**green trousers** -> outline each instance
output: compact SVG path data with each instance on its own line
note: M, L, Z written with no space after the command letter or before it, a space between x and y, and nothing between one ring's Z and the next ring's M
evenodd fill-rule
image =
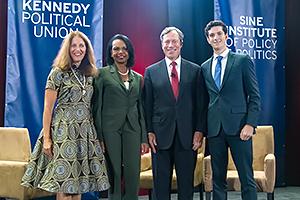
M134 129L127 120L122 129L115 132L103 132L105 145L106 147L109 176L112 182L111 188L109 192L109 200L138 200L139 181L140 167L140 155L141 137L140 128ZM124 180L124 185L123 192L121 185L122 177Z

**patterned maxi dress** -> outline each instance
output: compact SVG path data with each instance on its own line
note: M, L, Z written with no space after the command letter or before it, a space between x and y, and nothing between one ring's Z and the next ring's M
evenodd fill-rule
M39 188L47 191L56 193L59 192L71 194L80 194L88 192L107 190L109 187L105 159L98 140L92 117L91 108L91 99L93 92L92 77L86 77L84 81L83 74L78 70L72 72L72 70L64 71L58 68L53 68L50 73L47 80L46 87L58 91L57 103L54 110L51 125L51 135L53 143L53 158L49 158L42 152L43 146L43 131L41 131L33 151L26 171L21 182L23 186ZM79 81L85 82L85 87L82 87Z

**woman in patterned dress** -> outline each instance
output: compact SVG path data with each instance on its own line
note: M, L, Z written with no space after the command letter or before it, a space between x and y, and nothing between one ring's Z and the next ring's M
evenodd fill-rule
M86 35L78 31L68 33L54 62L46 84L44 105L43 120L43 128L36 143L22 181L23 186L39 188L56 194L57 199L61 200L68 199L81 199L81 194L87 192L108 190L109 186L104 156L97 137L91 112L91 99L93 92L93 88L92 81L97 72L95 65L94 53L90 42Z

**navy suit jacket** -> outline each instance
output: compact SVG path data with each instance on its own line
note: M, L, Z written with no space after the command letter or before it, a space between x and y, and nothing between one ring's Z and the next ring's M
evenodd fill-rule
M172 144L175 133L176 125L177 127L177 131L183 148L188 149L192 148L193 135L195 131L205 132L206 126L206 108L205 101L204 82L202 75L200 66L199 66L182 58L180 72L179 95L177 101L174 97L169 77L165 60L164 59L147 68L145 73L143 94L146 126L147 132L154 132L159 150L160 149L168 149Z
M211 64L212 66L212 57L202 64L201 66L207 89L209 95L208 118L208 130L207 137L212 137L218 135L221 125L226 134L231 135L235 135L239 134L244 125L248 124L256 127L258 122L260 109L260 97L254 65L251 59L248 55L234 53L230 51L228 55L228 58L224 75L220 90L219 92L212 76Z

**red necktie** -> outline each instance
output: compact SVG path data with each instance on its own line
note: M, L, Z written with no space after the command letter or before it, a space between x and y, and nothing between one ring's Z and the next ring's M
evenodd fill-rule
M171 64L172 65L171 78L171 82L173 93L176 99L176 101L179 93L179 85L178 74L176 68L177 63L173 61Z

